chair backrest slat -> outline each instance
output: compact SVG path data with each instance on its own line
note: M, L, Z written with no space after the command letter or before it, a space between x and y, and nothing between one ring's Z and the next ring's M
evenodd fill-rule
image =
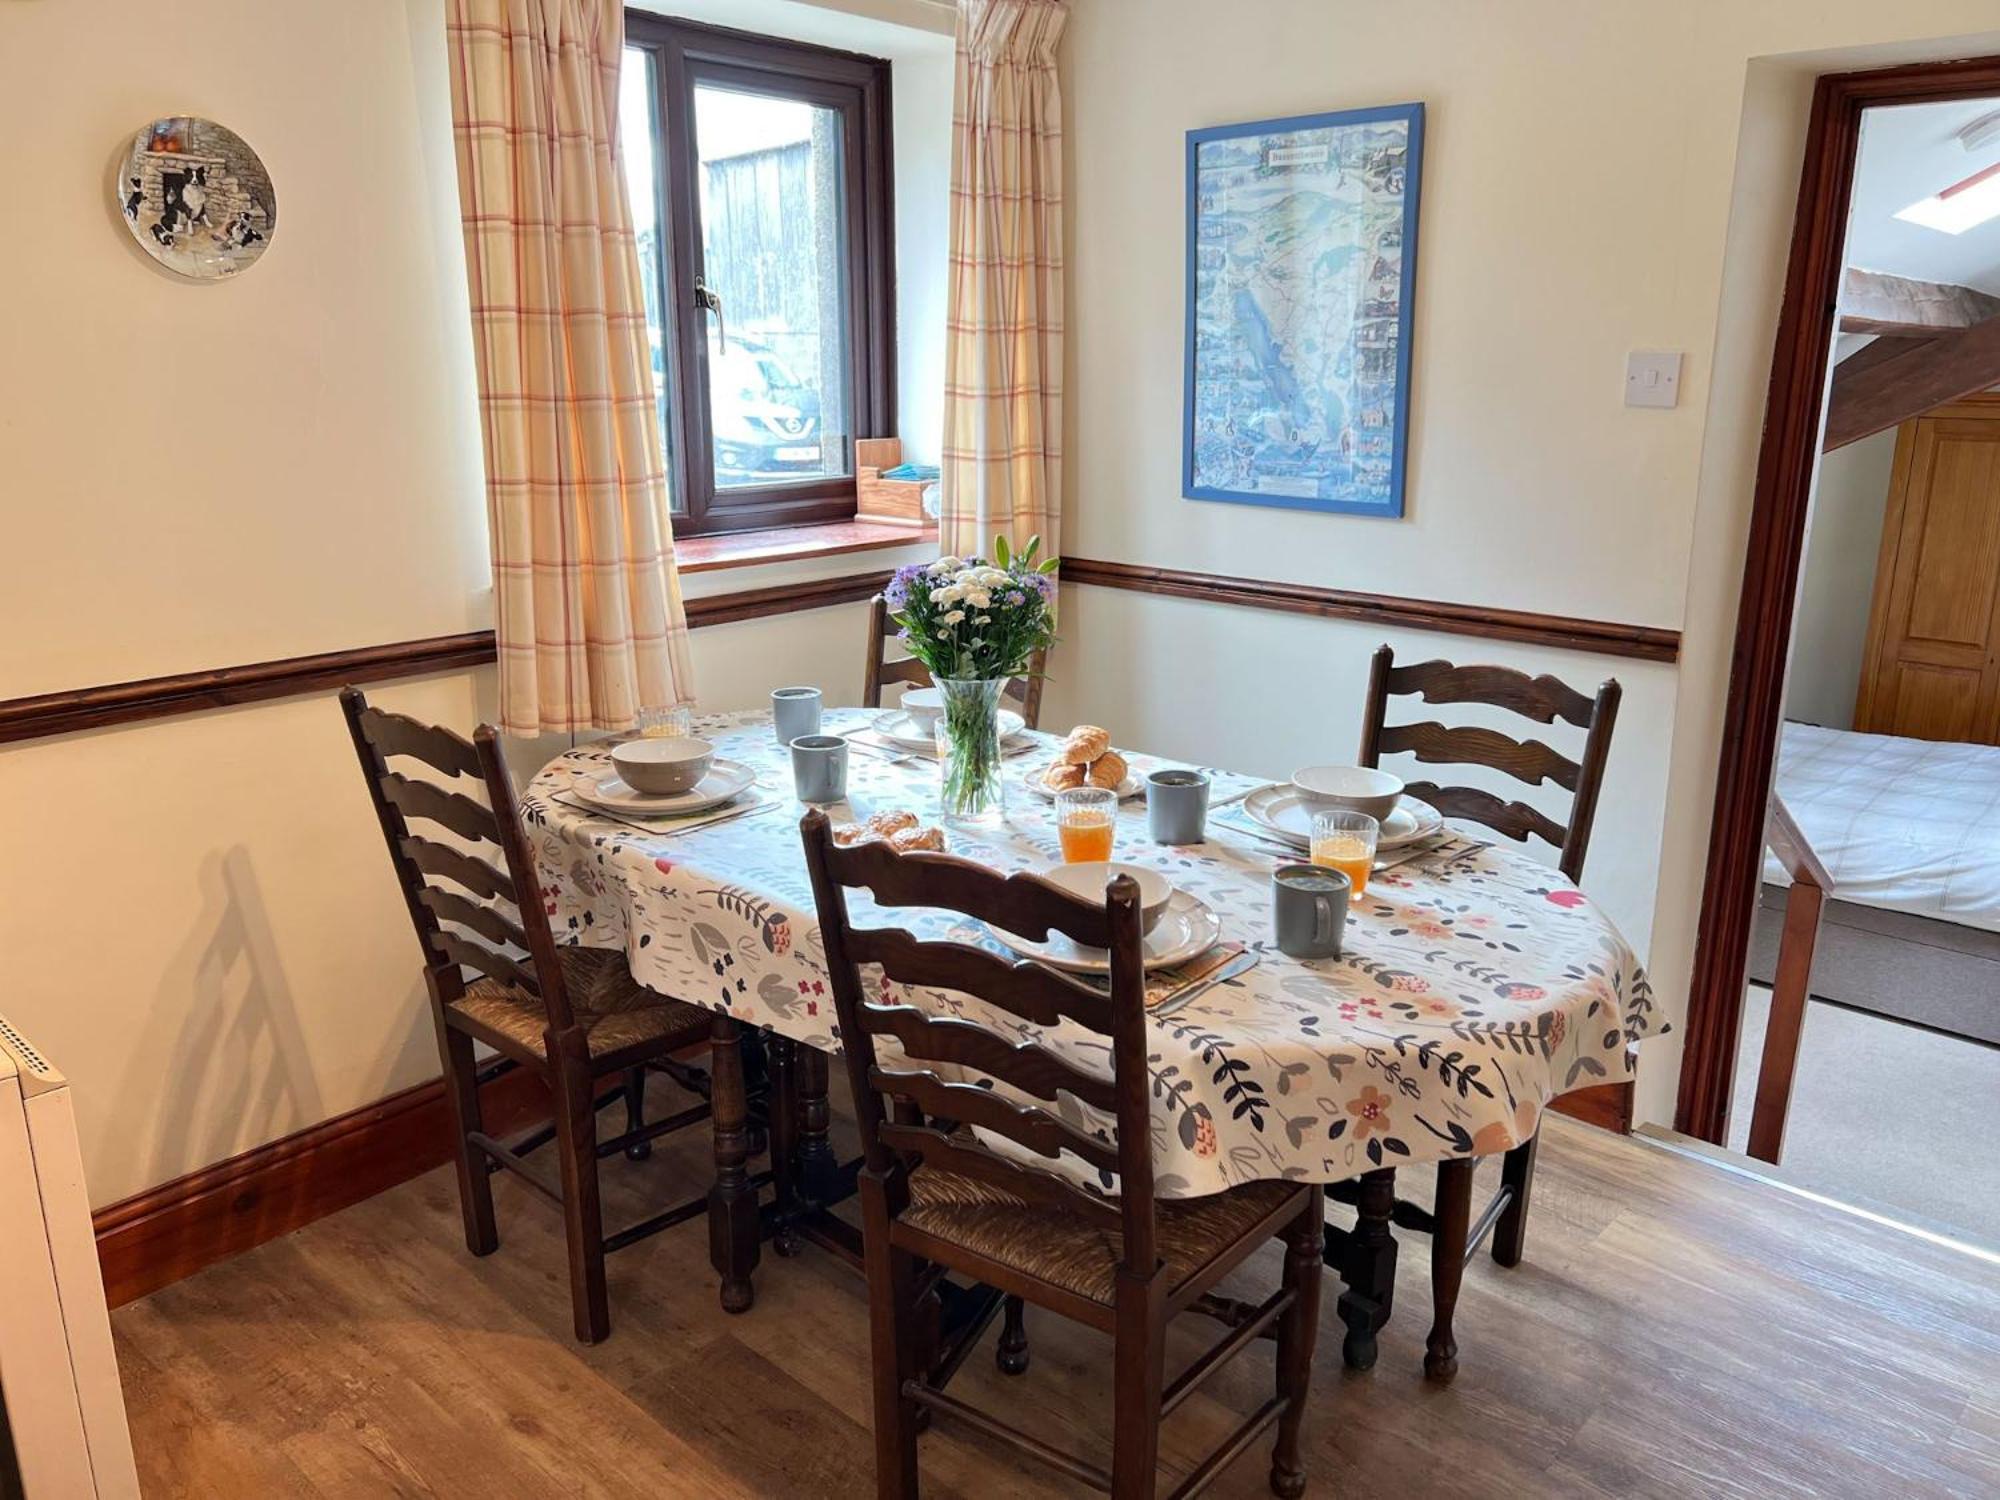
M1050 1102L1064 1091L1086 1104L1108 1111L1115 1109L1116 1093L1111 1079L1087 1073L1035 1042L1012 1043L977 1025L954 1018L929 1016L912 1006L870 1004L861 1024L874 1035L893 1035L908 1054L964 1066L1007 1079L1013 1087Z
M1129 877L1112 882L1102 905L1081 899L1031 875L1005 876L965 860L931 853L900 854L883 844L838 847L825 814L815 809L804 818L802 832L869 1170L894 1184L891 1211L901 1213L911 1158L1119 1224L1127 1265L1150 1275L1157 1258L1138 892ZM920 940L901 928L856 928L848 918L849 889L868 889L879 906L948 909L1037 941L1054 931L1110 952L1111 993L1107 996L1038 964L1009 962L971 944ZM879 966L886 982L968 995L1035 1025L1080 1027L1100 1040L1090 1053L1109 1052L1111 1076L1091 1075L1033 1039L1026 1045L971 1016L928 1017L899 997L873 1000L859 973L863 964ZM1118 1173L1120 1198L1114 1210L1063 1178L985 1148L974 1135L951 1136L920 1121L950 1120L1049 1159L1067 1151L1099 1171ZM1114 1124L1107 1140L1088 1135L1046 1110L1009 1099L1009 1091L1051 1101L1062 1091L1109 1113ZM877 1058L877 1036L894 1036L903 1057ZM926 1064L949 1064L965 1078L948 1082Z
M1551 782L1574 792L1582 767L1540 740L1517 740L1497 731L1479 726L1447 726L1434 720L1417 723L1384 727L1378 742L1380 753L1406 752L1427 763L1485 765L1504 772L1529 785Z
M1023 1198L1089 1217L1111 1228L1123 1227L1125 1207L1086 1194L1061 1177L1005 1159L985 1148L948 1135L932 1127L884 1121L876 1133L885 1151L914 1153L926 1163L996 1186Z
M511 878L485 860L418 835L408 835L399 842L401 851L417 869L426 874L447 878L478 896L516 901Z
M869 1081L879 1092L914 1102L926 1115L994 1131L1050 1159L1066 1150L1104 1171L1116 1171L1119 1155L1113 1146L1082 1133L1040 1107L1014 1104L985 1088L949 1082L929 1070L886 1069L879 1066L869 1069Z
M498 943L526 950L529 946L529 939L523 930L496 906L479 904L448 891L427 884L420 897L424 905L442 921L455 923Z
M1477 765L1506 774L1534 787L1549 781L1573 794L1566 823L1534 807L1477 788L1410 781L1407 793L1430 803L1447 816L1478 822L1514 840L1538 837L1559 850L1559 867L1572 882L1581 878L1621 692L1616 679L1602 683L1594 700L1549 674L1535 675L1498 665L1456 665L1439 659L1397 667L1391 646L1383 645L1374 655L1364 713L1360 760L1375 767L1383 754L1408 753L1427 764ZM1392 696L1416 697L1431 705L1468 704L1497 708L1542 724L1566 723L1585 730L1581 758L1574 761L1540 739L1518 739L1479 725L1449 726L1434 720L1397 725L1386 724L1388 701Z
M1031 960L1010 961L962 943L920 940L898 929L855 929L849 934L850 953L855 962L878 964L902 983L938 987L966 987L1028 1021L1050 1027L1066 1017L1098 1032L1109 1032L1113 1020L1109 998Z
M884 596L878 593L871 602L862 704L866 707L881 707L883 686L892 682L921 687L932 685L931 674L921 662L910 656L892 658L887 655L888 642L898 637L898 626ZM1035 653L1026 675L1009 679L1002 694L1023 717L1028 728L1038 728L1045 681L1047 649Z
M392 861L434 985L447 1001L463 994L465 969L539 1000L550 1027L561 1032L575 1023L546 912L537 895L539 883L495 732L484 725L470 743L450 730L370 707L360 692L350 686L340 693L342 707ZM505 869L472 853L412 831L411 822L433 824L467 841L498 846ZM415 762L448 779L473 782L485 800L390 768L391 759Z

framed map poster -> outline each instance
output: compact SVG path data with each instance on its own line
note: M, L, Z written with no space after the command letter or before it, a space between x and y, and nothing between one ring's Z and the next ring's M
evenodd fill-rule
M1194 130L1187 137L1187 260L1183 492L1186 498L1387 517L1403 515L1423 106L1415 103Z

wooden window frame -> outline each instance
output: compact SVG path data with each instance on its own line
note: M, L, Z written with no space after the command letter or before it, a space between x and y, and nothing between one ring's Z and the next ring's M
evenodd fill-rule
M883 59L628 10L626 44L652 53L655 195L662 214L658 299L666 323L664 388L670 482L681 507L673 516L676 535L696 536L853 519L857 509L852 440L894 434L896 429L893 187L890 64ZM696 276L704 275L692 113L692 88L705 81L839 109L843 121L845 264L851 404L849 474L726 488L716 486L709 400L707 317L692 301Z

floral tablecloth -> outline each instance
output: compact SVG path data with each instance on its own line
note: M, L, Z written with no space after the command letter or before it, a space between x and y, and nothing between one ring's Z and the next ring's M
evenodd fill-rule
M1555 870L1508 846L1477 847L1433 869L1421 861L1375 875L1350 912L1342 958L1294 961L1270 946L1270 871L1286 852L1212 819L1206 843L1169 849L1147 839L1143 800L1122 808L1115 857L1157 868L1216 909L1226 937L1260 949L1258 966L1151 1023L1156 1185L1162 1196L1199 1196L1259 1177L1338 1181L1373 1168L1500 1151L1528 1137L1551 1096L1628 1076L1627 1043L1665 1030L1635 954L1605 916ZM696 727L724 756L753 765L775 810L663 835L594 814L559 798L578 777L608 768L609 742L576 748L534 778L523 800L558 940L622 949L643 984L825 1050L839 1050L838 1028L798 832L788 758L762 713L700 718ZM1008 761L1007 821L997 829L948 830L953 852L1003 870L1044 866L1059 858L1051 805L1018 784L1036 756ZM924 760L902 763L851 752L848 805L829 809L838 818L904 807L934 820L937 767ZM1102 1042L1073 1024L1037 1028L961 994L924 990L903 997L1046 1045L1108 1072ZM951 912L902 910L892 920L926 937L980 938ZM854 709L826 714L829 732L861 728L873 715ZM1094 1134L1106 1123L1064 1095L1060 1112ZM1255 783L1217 773L1216 799ZM857 922L879 921L865 892L851 902ZM1131 756L1141 773L1162 762Z

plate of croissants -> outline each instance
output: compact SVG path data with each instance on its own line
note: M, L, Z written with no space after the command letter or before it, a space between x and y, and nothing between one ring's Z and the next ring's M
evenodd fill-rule
M1059 791L1088 785L1115 790L1121 800L1137 796L1143 791L1143 781L1129 769L1125 757L1110 746L1108 730L1096 725L1077 725L1069 733L1052 761L1028 767L1023 776L1023 785L1040 796L1052 800Z
M934 825L924 825L918 816L910 811L897 809L876 812L860 823L837 824L832 831L833 842L843 847L872 842L884 842L899 853L921 851L948 852L943 829Z

